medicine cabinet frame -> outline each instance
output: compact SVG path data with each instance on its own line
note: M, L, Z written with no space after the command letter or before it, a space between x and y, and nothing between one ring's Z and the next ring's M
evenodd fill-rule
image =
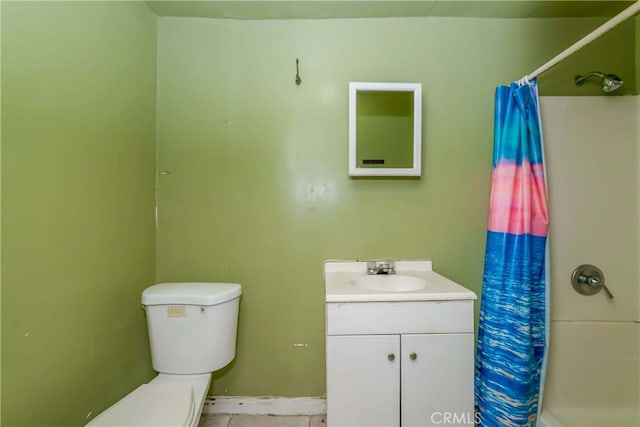
M421 176L421 150L422 144L421 140L422 122L422 83L394 83L372 82L349 82L349 176ZM357 94L364 91L379 92L409 92L413 94L413 159L412 166L407 168L363 167L358 164L357 149L358 145L357 124Z

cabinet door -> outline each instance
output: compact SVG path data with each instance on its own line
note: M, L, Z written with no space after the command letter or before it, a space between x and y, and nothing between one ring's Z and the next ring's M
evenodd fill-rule
M328 427L359 426L365 427L374 426L398 426L400 421L400 335L355 335L353 336L327 336L327 423Z
M401 425L405 427L438 425L473 425L474 417L474 393L473 386L474 364L473 334L403 335L401 343L402 352L401 371Z

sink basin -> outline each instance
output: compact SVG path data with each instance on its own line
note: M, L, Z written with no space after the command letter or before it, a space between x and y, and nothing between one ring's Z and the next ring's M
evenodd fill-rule
M423 279L411 276L401 275L369 275L360 277L351 281L351 284L357 287L368 290L386 292L404 292L418 290L427 286L427 281Z

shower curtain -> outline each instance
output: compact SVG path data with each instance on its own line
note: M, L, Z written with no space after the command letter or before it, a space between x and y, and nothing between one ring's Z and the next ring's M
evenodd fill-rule
M546 351L546 312L545 251L548 220L538 101L537 84L535 80L531 82L520 82L496 88L494 136L493 171L477 348L475 387L477 419L480 426L536 426L544 355Z

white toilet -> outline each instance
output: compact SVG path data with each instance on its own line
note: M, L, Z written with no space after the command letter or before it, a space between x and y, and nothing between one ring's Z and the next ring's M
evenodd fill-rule
M153 368L160 373L147 384L142 385L96 417L87 426L168 426L193 427L197 426L213 372L226 366L235 356L239 299L242 292L241 285L228 283L162 283L147 288L142 295L142 304L146 312L151 350Z

